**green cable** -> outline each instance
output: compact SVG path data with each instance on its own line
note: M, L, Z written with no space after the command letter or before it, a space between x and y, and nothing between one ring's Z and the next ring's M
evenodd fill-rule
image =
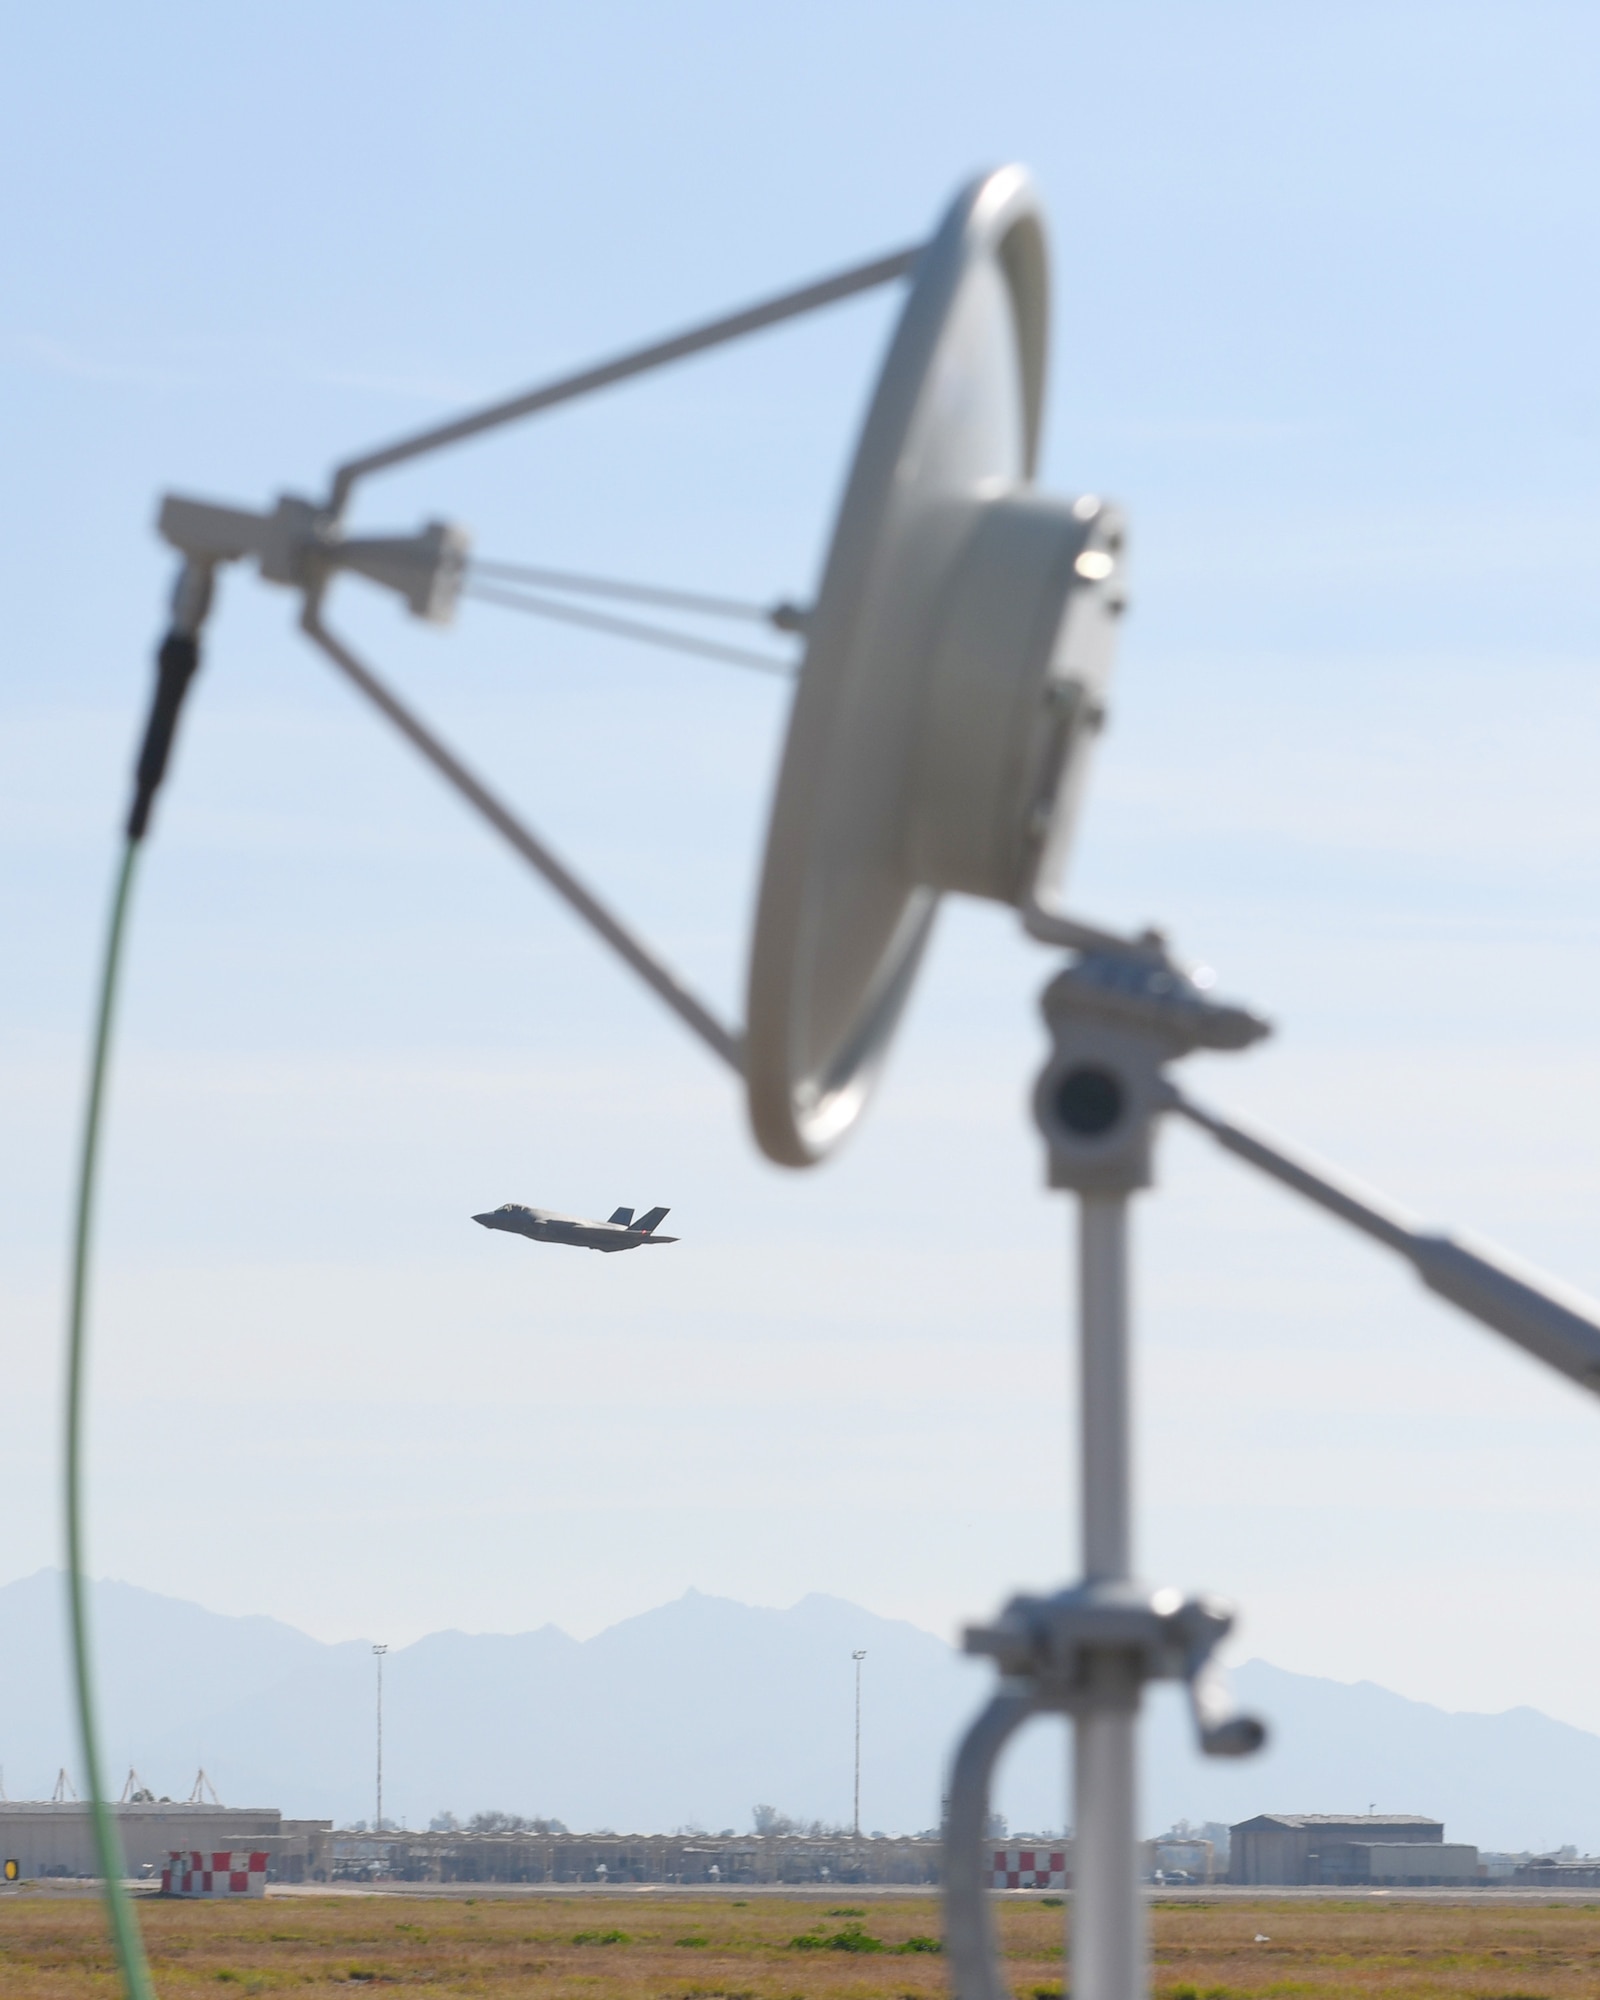
M123 1859L118 1831L105 1799L93 1692L83 1558L82 1423L85 1397L87 1296L96 1166L119 968L139 841L131 836L126 843L114 890L99 993L77 1186L71 1270L65 1424L65 1517L70 1615L78 1722L96 1849L107 1912L126 2000L156 2000L136 1913L123 1885Z

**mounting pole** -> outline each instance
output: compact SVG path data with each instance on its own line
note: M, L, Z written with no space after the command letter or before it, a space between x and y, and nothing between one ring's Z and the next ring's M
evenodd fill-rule
M853 1809L853 1829L855 1839L860 1840L861 1708L862 1664L866 1655L865 1648L851 1652L855 1670L854 1780Z
M1042 1004L1055 1047L1035 1090L1035 1115L1048 1148L1050 1185L1072 1191L1078 1198L1079 1448L1083 1593L1106 1602L1134 1593L1132 1437L1128 1230L1130 1197L1152 1183L1152 1135L1168 1089L1163 1074L1166 1063L1198 1046L1240 1048L1260 1038L1267 1025L1244 1010L1210 1001L1150 938L1123 952L1086 951L1049 985ZM1071 1708L1074 1732L1073 1894L1070 1927L1071 1991L1075 2000L1139 2000L1146 1990L1146 1943L1137 1831L1137 1724L1150 1659L1105 1626L1080 1648ZM1209 1733L1195 1700L1203 1747L1227 1755L1256 1748L1263 1737L1259 1724ZM1205 1660L1191 1652L1184 1663L1193 1694L1206 1673Z
M1138 1583L1133 1572L1128 1220L1131 1195L1151 1184L1152 1129L1170 1099L1164 1065L1195 1048L1239 1049L1260 1038L1267 1025L1246 1010L1212 1001L1168 958L1158 937L1102 949L1099 934L1074 925L1069 942L1081 955L1049 984L1042 1005L1054 1046L1035 1089L1034 1112L1047 1147L1049 1184L1077 1196L1082 1581L1048 1597L1018 1596L991 1626L968 1629L965 1649L995 1658L1001 1684L957 1751L947 1825L946 1935L956 2000L1008 2000L987 1900L993 1876L985 1846L991 1776L1005 1742L1031 1715L1066 1713L1074 1728L1074 1817L1069 1940L1072 2000L1141 2000L1146 1990L1146 1946L1137 1839L1137 1726L1144 1682L1162 1677L1186 1681L1202 1750L1221 1757L1249 1754L1265 1739L1260 1722L1232 1713L1210 1657L1233 1621L1226 1606Z
M1093 1654L1082 1704L1074 1715L1074 1824L1072 1916L1070 1924L1071 1993L1099 2000L1134 2000L1145 1991L1145 1945L1137 1850L1137 1722L1142 1690L1136 1661L1118 1650ZM1084 1579L1091 1584L1125 1584L1132 1581L1132 1496L1128 1270L1128 1193L1080 1193L1078 1203L1081 1542Z
M383 1827L383 1661L388 1649L387 1644L373 1644L372 1649L376 1662L376 1811L374 1831L381 1836Z

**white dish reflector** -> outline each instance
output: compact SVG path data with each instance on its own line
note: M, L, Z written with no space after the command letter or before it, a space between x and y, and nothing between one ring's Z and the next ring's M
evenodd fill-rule
M751 958L745 1059L752 1121L762 1150L782 1164L807 1165L823 1157L859 1117L914 979L941 892L954 889L1025 907L1064 863L1085 749L1098 723L1120 593L1121 521L1096 501L1063 502L1033 491L1047 346L1048 278L1043 218L1027 174L1012 166L982 178L961 194L921 257L857 450L813 614L770 823Z

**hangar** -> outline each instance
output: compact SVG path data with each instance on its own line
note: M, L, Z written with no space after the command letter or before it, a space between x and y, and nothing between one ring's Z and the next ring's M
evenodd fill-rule
M1231 1827L1229 1882L1248 1885L1437 1885L1477 1880L1480 1869L1477 1847L1444 1841L1444 1823L1418 1815L1263 1814Z

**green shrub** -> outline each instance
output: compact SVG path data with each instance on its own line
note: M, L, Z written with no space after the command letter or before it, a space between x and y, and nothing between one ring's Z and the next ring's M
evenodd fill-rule
M820 1928L792 1939L790 1947L799 1950L832 1950L844 1952L867 1953L882 1952L885 1948L881 1940L871 1936L859 1922L849 1922L831 1935L823 1935Z

